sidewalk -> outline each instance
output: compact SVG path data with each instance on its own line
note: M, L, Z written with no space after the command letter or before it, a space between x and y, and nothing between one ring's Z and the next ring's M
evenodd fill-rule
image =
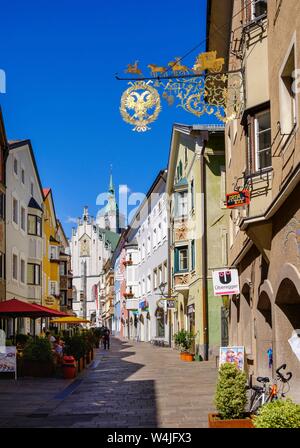
M215 389L217 370L214 362L199 362L187 363L180 360L178 351L168 348L156 347L144 342L130 342L112 338L110 351L98 350L95 359L85 371L74 380L52 379L19 379L16 384L13 380L0 381L0 427L109 427L113 428L122 427L175 427L207 427L207 413L213 410L213 397Z

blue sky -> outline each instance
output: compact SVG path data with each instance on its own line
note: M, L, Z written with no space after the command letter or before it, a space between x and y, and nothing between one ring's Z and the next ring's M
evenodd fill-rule
M122 121L119 111L120 97L127 83L115 80L115 73L122 75L127 65L139 59L142 69L151 62L162 66L177 56L182 56L205 38L206 0L170 0L145 2L140 0L131 0L110 2L95 0L75 1L68 0L36 1L12 0L1 4L0 50L0 69L5 70L7 78L7 94L0 94L0 100L9 139L31 139L43 185L53 189L57 215L63 223L68 236L73 224L67 221L82 214L82 207L87 204L95 217L98 209L96 199L98 194L107 190L110 167L112 163L115 186L126 183L132 192L147 192L158 171L167 164L172 123L177 122L190 124L212 121L204 118L199 119L175 107L168 107L165 101L159 119L151 125L151 131L144 133L133 132L131 126ZM193 65L197 53L205 49L205 45L183 61L188 65Z

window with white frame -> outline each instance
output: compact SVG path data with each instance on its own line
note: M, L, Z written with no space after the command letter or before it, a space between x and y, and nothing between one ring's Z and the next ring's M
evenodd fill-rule
M247 141L248 148L247 151L247 155L248 173L255 173L261 170L273 167L272 166L271 131L271 124L270 109L269 108L260 112L249 114L248 118Z
M187 209L188 195L187 191L182 191L184 192L176 192L175 195L175 217L183 217L187 216Z
M25 209L22 205L21 208L21 229L24 231L26 231L26 214Z
M14 158L13 161L13 170L15 175L18 175L18 162L17 158Z
M266 14L267 12L267 0L255 0L251 2L251 19L254 20ZM249 0L245 0L247 1Z
M163 275L162 270L162 266L161 264L158 268L158 284L159 286L162 282L163 284Z
M12 261L12 276L14 280L18 280L18 256L15 254L13 254Z
M255 119L255 155L256 169L257 171L262 169L272 167L271 142L271 132L270 109L256 114Z
M158 285L158 274L157 269L156 267L153 271L153 289L157 289Z
M18 224L18 200L14 198L13 199L13 214L12 219L13 217L13 222L16 224Z
M57 250L58 248L55 246L51 246L50 244L49 249L49 255L50 259L54 259L54 260L58 259L58 255Z
M147 276L147 291L148 293L151 292L151 276L150 272Z
M153 233L153 247L156 247L157 243L157 230L158 229L154 228Z
M159 245L162 239L162 232L161 223L159 223L158 226L157 238L157 242Z
M175 273L188 271L188 261L189 255L188 246L180 246L182 247L177 247L175 248L174 257L174 271Z
M56 295L57 287L56 285L58 284L54 281L50 281L49 284L49 295L53 295L52 296Z
M20 266L20 281L23 283L25 283L25 260L23 259L21 259Z
M297 123L296 91L295 88L295 45L293 45L291 50L283 67L280 76L280 87L279 91L280 107L280 125L282 134L290 134Z
M40 269L40 265L39 264L29 263L27 265L27 284L32 285L40 285L41 281Z

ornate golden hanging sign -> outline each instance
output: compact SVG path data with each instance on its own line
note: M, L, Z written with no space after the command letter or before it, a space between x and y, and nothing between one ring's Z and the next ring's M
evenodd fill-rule
M169 62L167 68L153 64L148 65L152 78L140 78L136 80L132 79L129 83L129 88L122 94L120 110L123 119L128 123L133 125L135 131L145 131L150 129L149 124L156 120L161 110L161 104L158 89L162 90L162 97L170 107L177 102L177 106L198 117L205 114L214 115L223 122L227 122L235 118L240 112L243 106L243 84L241 72L221 73L224 63L224 58L217 58L217 52L213 51L199 54L192 69L181 63L181 59L177 57L174 61ZM129 64L124 72L142 76L142 72L138 65L138 60L133 64ZM171 69L172 75L167 74Z
M147 125L154 121L155 121L158 116L161 109L160 96L156 89L150 85L151 81L146 82L142 81L133 82L135 83L130 82L131 86L123 94L121 100L120 112L124 120L128 123L134 125L134 130L139 132L147 130L151 128Z

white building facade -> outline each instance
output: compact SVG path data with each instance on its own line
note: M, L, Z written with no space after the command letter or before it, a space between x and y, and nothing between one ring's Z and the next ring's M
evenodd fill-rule
M73 311L79 316L92 321L95 325L100 326L102 322L102 304L103 298L101 295L103 280L101 280L105 263L111 258L119 239L118 228L119 216L118 207L116 202L112 176L110 176L109 190L107 195L108 199L108 204L99 211L96 221L93 217L89 216L88 207L84 207L83 216L77 220L77 228L72 228L72 236L70 240L71 263L73 276Z
M30 141L26 140L10 144L6 168L7 172L6 182L7 186L6 197L6 286L7 290L6 295L7 300L14 298L33 303L42 304L42 287L41 283L42 273L43 243L42 221L43 211L43 191ZM34 331L29 319L19 319L17 331L25 333ZM39 324L37 321L37 329Z
M129 321L131 325L131 336L146 342L158 340L167 345L170 344L170 338L168 320L167 298L168 294L168 226L167 199L165 194L166 178L167 170L161 170L155 180L130 225L131 230L128 235L128 242L126 246L126 260L131 260L130 264L126 263L126 294L131 293L130 300L127 295L126 307L129 311ZM137 309L133 309L136 305Z

